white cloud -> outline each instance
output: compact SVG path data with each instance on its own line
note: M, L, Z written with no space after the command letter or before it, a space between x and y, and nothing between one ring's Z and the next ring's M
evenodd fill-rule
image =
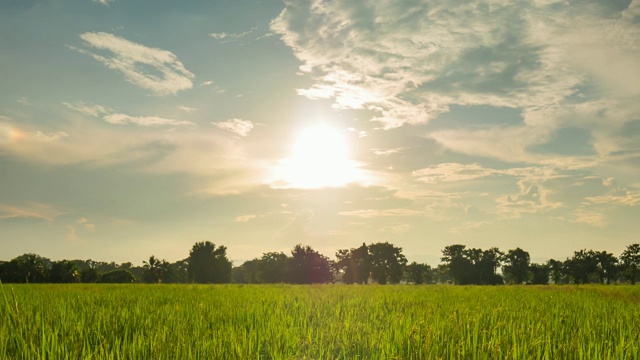
M222 40L223 43L226 42L244 37L254 32L256 28L252 28L251 30L245 32L237 33L228 33L224 32L216 33L211 33L210 36L215 39L218 40Z
M66 107L72 110L77 111L86 115L97 117L104 114L112 112L110 111L112 110L105 106L87 103L80 101L72 103L65 102L61 103Z
M141 126L176 126L195 125L193 122L182 120L169 119L156 116L139 116L137 117L124 114L117 113L104 116L104 120L110 123L115 124L121 125L128 124L135 124Z
M197 108L184 106L179 106L178 109L182 110L188 113L190 113L194 111L197 111Z
M196 76L189 72L173 53L169 51L145 46L108 33L100 32L89 32L79 35L88 47L103 51L110 52L110 56L103 56L86 49L70 48L87 55L102 63L109 68L121 72L127 81L141 88L150 90L158 95L174 94L180 91L192 88L192 79Z
M102 5L109 6L109 4L114 2L116 0L92 0L93 2L98 3Z
M230 119L225 121L219 122L212 122L213 125L219 128L236 134L243 137L247 137L254 127L254 123L250 121L246 120L238 119Z
M4 204L0 204L0 220L16 218L28 218L52 221L57 217L63 214L63 212L51 205L36 203L32 203L25 206L19 206Z
M90 230L95 230L96 227L94 223L90 222L86 217L82 217L77 220L76 219L76 224L78 224L84 227L85 229Z
M248 222L256 218L257 216L254 214L249 214L245 215L241 215L237 217L236 217L235 221L238 222Z
M493 169L485 168L476 163L467 165L455 163L442 163L429 167L414 171L411 173L417 179L415 180L427 183L449 182L471 180L490 176L499 173L499 172Z
M382 210L372 209L362 210L348 211L340 212L339 215L350 217L362 218L365 219L385 217L392 217L415 216L420 216L424 214L423 212L409 209L386 209Z

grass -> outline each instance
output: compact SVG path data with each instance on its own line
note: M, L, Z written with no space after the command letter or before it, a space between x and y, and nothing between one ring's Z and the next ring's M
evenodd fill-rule
M0 291L0 357L12 359L418 359L638 359L640 354L640 286L532 286L472 287L442 286L370 286L216 285L12 285L5 284Z

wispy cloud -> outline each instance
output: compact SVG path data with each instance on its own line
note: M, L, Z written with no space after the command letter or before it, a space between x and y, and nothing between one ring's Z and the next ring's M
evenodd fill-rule
M258 216L254 214L248 214L246 215L241 215L237 217L236 217L235 221L238 222L248 222L256 218Z
M225 121L219 122L212 122L213 125L219 128L236 134L243 137L247 137L254 127L254 123L250 121L246 120L238 119L230 119Z
M420 216L424 214L424 212L408 209L385 209L381 210L373 209L362 210L348 211L340 212L339 215L350 217L353 217L367 219L385 217L392 217L415 216Z
M109 4L115 2L115 0L91 0L95 3L98 3L105 6L109 6Z
M179 120L163 118L158 116L132 116L124 114L117 113L104 116L104 120L110 123L115 124L121 125L128 124L133 124L141 126L177 126L196 125L192 122L183 120Z
M96 117L112 112L112 110L105 106L87 103L81 101L77 101L72 103L66 102L61 103L66 107L72 110L77 111L84 114Z
M209 35L213 38L217 40L221 40L223 43L242 38L254 32L256 28L253 28L249 30L244 32L238 33L225 33L227 32L212 33Z
M37 203L34 203L23 206L19 206L4 204L0 204L0 220L4 219L21 218L27 218L44 220L48 221L52 221L57 217L63 214L63 212L52 205Z
M112 34L101 32L89 32L79 35L87 47L111 53L110 56L103 56L86 49L71 47L72 49L89 56L102 63L109 68L121 72L129 82L144 89L148 89L158 95L174 94L180 91L192 88L194 74L187 70L184 66L172 52L161 49L149 47L130 41Z

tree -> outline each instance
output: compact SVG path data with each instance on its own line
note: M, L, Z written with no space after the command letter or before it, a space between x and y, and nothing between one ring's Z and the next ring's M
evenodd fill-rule
M598 264L597 254L593 251L584 249L579 251L574 252L574 256L571 258L566 260L564 264L567 273L573 280L574 284L582 284L589 283L592 276L597 276Z
M345 249L338 250L336 254L336 266L338 271L342 273L342 282L349 284L357 283L360 284L367 284L370 273L370 266L369 251L367 246L364 242L359 248Z
M148 261L143 261L143 265L142 280L148 283L157 283L168 282L170 275L170 264L165 260L158 260L153 254Z
M620 258L622 265L622 271L625 278L633 284L640 279L640 244L634 244L628 245L621 255Z
M447 267L449 275L455 284L463 285L472 283L473 273L473 263L466 256L466 246L459 244L446 246L442 251L443 255L441 259Z
M495 247L488 250L482 251L480 259L475 265L478 276L478 284L493 285L504 284L503 278L499 275L496 272L499 267L504 255L498 248Z
M49 268L50 260L30 252L29 254L24 254L13 259L4 266L4 277L2 280L6 282L21 283L41 283L49 281Z
M222 246L216 247L216 245L208 241L204 242L198 242L193 245L188 261L188 271L190 280L197 283L227 283L231 281L231 271L232 265L226 256L226 247Z
M99 281L100 276L97 270L93 268L87 268L80 270L80 274L81 282L84 283L95 283Z
M331 282L333 279L330 260L326 257L320 254L309 246L303 246L299 244L295 246L291 252L292 256L287 261L285 277L288 283L303 284L324 283Z
M81 274L77 266L73 261L66 260L62 260L53 262L50 271L50 281L53 283L75 283L81 281Z
M597 267L596 272L598 276L601 284L602 283L610 284L612 280L615 281L618 273L618 259L611 253L607 253L605 250L600 252L596 252L595 256L597 260Z
M515 284L521 284L527 281L529 277L529 273L530 257L529 253L518 247L513 250L509 250L504 257L505 264L503 267L503 273L510 283Z
M277 283L284 282L284 275L287 263L287 256L281 252L270 252L268 253L264 253L257 264L257 281L261 283Z
M99 281L101 283L134 283L136 280L135 276L129 270L123 269L118 269L102 274Z
M407 262L406 258L402 253L402 249L386 242L384 243L377 243L373 244L368 247L369 252L369 256L371 276L374 280L380 284L390 283L395 284L399 283L402 279L404 271L404 267Z
M547 260L547 266L549 270L549 274L554 284L559 284L563 282L565 275L565 270L564 263L561 261L553 259Z
M417 285L426 283L428 284L433 282L433 278L430 265L425 264L421 264L413 262L405 267L405 278L407 281Z
M540 285L547 285L549 282L549 266L545 264L536 264L534 263L529 266L530 282L531 284Z

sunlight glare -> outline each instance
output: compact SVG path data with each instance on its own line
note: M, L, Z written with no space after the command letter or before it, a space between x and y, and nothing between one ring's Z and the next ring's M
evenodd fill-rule
M275 183L285 184L285 187L306 188L337 187L364 180L363 175L356 162L350 159L349 148L343 132L323 124L317 124L303 130L299 133L293 146L291 156L280 161L275 170Z

